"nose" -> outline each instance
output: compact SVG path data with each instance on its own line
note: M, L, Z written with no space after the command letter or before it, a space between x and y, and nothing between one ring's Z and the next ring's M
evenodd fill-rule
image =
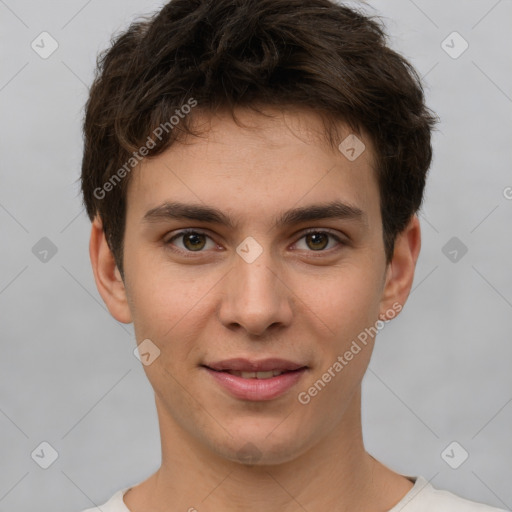
M287 286L274 268L269 250L264 250L260 256L253 262L249 263L237 255L234 256L233 266L223 280L222 301L219 311L219 318L223 325L231 329L236 328L243 328L248 334L262 337L270 331L276 330L290 324L293 313L291 305L292 299L291 287Z

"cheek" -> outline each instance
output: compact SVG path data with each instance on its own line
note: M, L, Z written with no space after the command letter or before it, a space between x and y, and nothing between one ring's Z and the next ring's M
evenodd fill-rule
M200 335L212 313L208 294L215 291L214 285L219 279L205 272L203 276L192 275L193 266L179 271L170 264L155 261L149 265L143 265L139 262L144 258L137 256L131 261L127 270L130 277L127 289L137 341L149 338L159 347L165 359L169 358L176 364L186 359L186 352L193 348L192 341Z
M354 393L358 388L370 361L373 348L375 331L372 330L378 316L379 294L376 277L371 275L371 268L347 267L334 274L323 282L322 293L318 290L308 298L308 306L321 320L317 325L323 324L323 332L328 332L327 336L318 336L319 331L315 330L317 337L316 343L317 365L301 392L299 402L306 405L302 412L313 421L318 417L325 418L325 424L333 425L340 421Z
M297 295L305 305L304 312L317 318L317 325L330 339L334 338L337 345L346 343L361 332L366 327L373 325L378 316L380 299L379 281L375 271L370 267L353 264L347 264L334 268L330 273L318 274L314 277L302 277L297 284Z
M146 337L153 337L157 340L164 342L182 328L183 324L188 321L196 314L200 304L194 306L197 302L194 295L183 289L180 281L173 281L144 279L134 285L131 294L131 302L134 310L133 319L135 327Z

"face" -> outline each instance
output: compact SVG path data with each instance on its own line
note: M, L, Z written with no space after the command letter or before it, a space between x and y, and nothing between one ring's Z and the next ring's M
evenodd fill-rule
M128 190L124 258L126 317L134 322L137 344L149 338L149 352L159 356L143 368L155 392L161 424L200 447L230 460L240 460L250 452L257 464L291 461L341 425L349 405L360 385L371 355L374 331L367 331L396 304L396 296L386 292L388 269L385 260L378 188L372 165L372 144L364 135L357 135L367 147L354 161L327 146L321 138L323 123L313 112L280 112L268 110L276 115L271 119L243 110L236 115L250 128L240 128L228 114L207 119L208 129L203 137L176 144L156 158L144 162L135 169ZM351 134L344 128L340 141Z

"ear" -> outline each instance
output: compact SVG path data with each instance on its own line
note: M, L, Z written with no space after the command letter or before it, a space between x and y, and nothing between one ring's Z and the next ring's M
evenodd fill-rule
M121 323L131 323L132 320L124 284L105 236L100 218L97 215L92 224L91 234L89 248L90 257L95 280L97 288L107 307L112 316Z
M386 278L381 299L379 319L383 320L393 318L403 307L408 297L413 283L415 267L419 254L421 246L421 232L418 216L413 214L407 226L396 238L392 260L388 265L386 272Z

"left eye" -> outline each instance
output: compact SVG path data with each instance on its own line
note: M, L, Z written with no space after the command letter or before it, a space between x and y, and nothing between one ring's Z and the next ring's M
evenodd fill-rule
M306 247L314 251L322 251L326 249L329 244L329 238L333 239L339 243L341 243L341 239L329 232L323 231L310 231L302 236L299 241L304 239Z

